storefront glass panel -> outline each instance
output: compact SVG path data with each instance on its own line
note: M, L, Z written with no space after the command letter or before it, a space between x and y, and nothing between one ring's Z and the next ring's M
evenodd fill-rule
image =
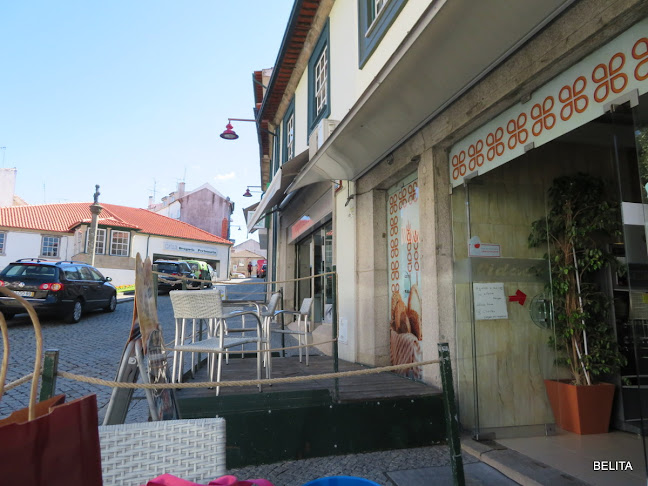
M553 422L542 380L554 375L554 351L547 343L552 333L551 306L547 252L547 248L530 248L527 242L532 222L545 218L545 186L538 168L527 162L513 170L495 170L453 191L453 218L455 234L455 284L456 293L458 374L462 421L479 439L497 432L499 436L509 434L544 433L544 424Z
M613 383L617 389L609 427L639 435L634 468L645 468L645 433L648 408L648 253L646 245L648 230L648 100L641 97L622 101L612 111L542 147L532 150L510 163L471 180L453 191L453 227L455 243L455 287L457 330L458 373L462 423L480 438L552 434L558 421L547 400L542 379L571 379L566 367L555 365L556 350L548 342L553 333L551 296L547 289L549 275L547 263L545 273L528 270L540 268L548 248L527 248L531 222L545 217L549 203L547 193L556 177L585 173L603 182L606 199L617 211L619 234L603 233L596 236L598 242L613 255L611 264L594 273L592 279L606 300L607 321L627 362L620 370L595 377L595 381ZM522 306L519 291L527 296Z
M333 266L332 255L333 234L332 221L318 228L312 233L297 243L296 247L297 255L297 278L311 277L332 271ZM301 303L304 298L313 297L313 321L319 323L326 322L331 323L333 298L332 277L326 275L310 279L298 280L296 302Z

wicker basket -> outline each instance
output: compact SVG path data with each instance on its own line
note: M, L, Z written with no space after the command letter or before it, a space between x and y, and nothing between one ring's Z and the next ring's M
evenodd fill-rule
M103 426L99 427L103 481L104 486L116 485L123 486L139 486L162 474L168 473L189 481L205 483L226 473L225 454L226 446L225 420L221 418L202 419L178 420Z

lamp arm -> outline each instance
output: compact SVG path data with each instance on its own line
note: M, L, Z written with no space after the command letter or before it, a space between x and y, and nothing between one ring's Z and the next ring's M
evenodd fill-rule
M228 118L228 123L232 121L253 122L257 123L257 129L258 129L271 135L275 137L277 137L276 133L274 133L260 126L257 120L255 119L248 119L232 118Z

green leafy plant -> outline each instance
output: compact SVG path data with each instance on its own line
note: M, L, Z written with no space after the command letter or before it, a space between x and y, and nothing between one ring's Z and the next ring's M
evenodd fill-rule
M550 341L550 345L555 345L558 352L557 362L569 368L575 385L591 384L594 378L614 372L626 362L620 351L608 318L610 299L602 293L596 282L596 275L615 260L606 250L607 244L620 237L620 218L618 206L606 201L603 181L588 174L579 173L574 175L556 178L548 191L549 205L547 217L533 222L528 239L529 247L548 247L548 253L544 256L550 261L551 277L549 286L553 297L555 334Z

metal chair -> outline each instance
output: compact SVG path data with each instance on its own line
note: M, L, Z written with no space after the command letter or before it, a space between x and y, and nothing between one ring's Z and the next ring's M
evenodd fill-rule
M309 318L312 310L313 302L313 298L304 298L301 306L298 311L282 310L275 311L274 316L275 319L281 315L290 315L296 318L296 329L286 329L284 328L278 329L270 327L270 335L273 333L287 335L296 335L298 340L299 348L299 362L302 363L302 338L305 346L305 357L306 365L309 366L309 352L308 347L309 337L312 343L312 322ZM275 320L273 320L270 324L280 324Z
M210 374L210 380L214 381L214 370L217 360L216 381L221 381L222 357L230 348L247 344L256 344L257 362L257 379L261 379L261 361L266 345L261 318L257 312L251 311L224 312L220 292L209 290L171 291L170 295L176 324L174 347L172 381L181 381L182 374L184 353L208 353L208 363ZM237 338L226 337L228 332L226 320L246 315L252 315L257 322L256 335ZM197 325L197 320L206 320L208 324L207 335L206 339L196 340L195 330ZM187 319L191 319L193 332L191 336L186 335ZM220 387L216 387L216 393L218 396ZM214 354L219 354L216 361Z

